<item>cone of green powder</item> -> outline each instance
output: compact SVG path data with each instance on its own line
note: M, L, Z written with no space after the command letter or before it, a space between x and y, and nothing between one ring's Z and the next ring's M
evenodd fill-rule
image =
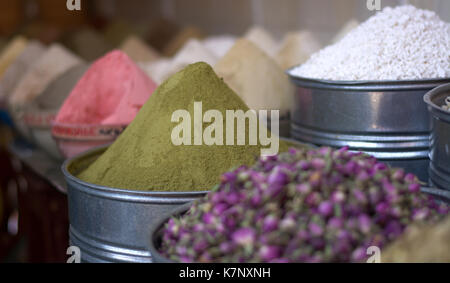
M173 144L171 137L173 129L178 125L172 122L172 114L179 109L186 110L194 117L194 102L202 102L203 113L209 110L218 110L226 118L226 110L249 110L243 101L216 75L211 67L205 63L195 63L174 75L161 85L143 107L134 120L116 141L107 151L78 176L82 180L87 182L108 187L131 190L154 191L207 191L220 182L220 176L229 170L244 165L252 165L261 154L261 145L232 146L228 145L207 145L177 146ZM280 151L286 151L288 146L280 140ZM245 131L248 138L248 124ZM203 129L209 126L204 124ZM224 130L226 119L224 118Z

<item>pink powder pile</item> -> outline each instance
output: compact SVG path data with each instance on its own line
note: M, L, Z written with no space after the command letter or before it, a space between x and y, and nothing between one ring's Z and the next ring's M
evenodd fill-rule
M151 80L125 53L115 50L94 62L89 69L79 81L65 101L56 118L56 123L82 125L128 125L134 118L140 109L157 87L156 83Z

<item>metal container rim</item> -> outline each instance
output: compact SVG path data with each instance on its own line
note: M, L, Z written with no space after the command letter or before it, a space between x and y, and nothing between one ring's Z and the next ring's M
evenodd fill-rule
M152 191L126 190L128 189L113 188L94 184L86 182L76 177L70 173L68 169L70 165L80 159L93 154L98 151L104 150L111 145L104 145L102 146L96 147L85 152L79 154L71 158L66 160L63 164L61 168L64 175L66 179L83 187L87 187L99 193L113 193L117 195L122 195L125 197L130 196L153 197L196 197L203 196L210 191L198 191L176 192Z
M435 111L442 114L447 116L450 117L450 112L446 111L434 103L432 100L435 96L440 94L444 91L450 91L450 83L449 83L437 87L425 94L424 98L424 102ZM450 97L450 92L449 95Z
M74 183L78 184L80 188L76 188L78 190L83 190L81 188L88 188L93 189L91 190L84 189L89 193L94 193L103 195L109 193L114 194L120 198L120 196L127 198L131 196L142 197L149 197L164 198L162 197L176 198L180 197L187 198L194 198L201 197L209 193L209 190L203 191L170 192L160 191L148 191L130 190L117 188L113 188L94 184L86 182L76 177L69 172L68 168L72 164L78 160L95 153L98 151L106 150L112 143L100 146L91 149L87 151L81 153L67 160L62 164L61 169L66 180L69 180ZM280 140L282 140L301 145L312 147L314 146L307 144L299 142L293 139L280 137Z
M417 80L388 80L382 81L360 80L356 81L336 80L331 80L311 78L304 77L293 75L292 72L295 67L287 69L286 73L290 78L292 80L302 85L306 85L309 87L333 89L350 89L359 90L363 89L384 90L388 89L399 90L407 90L416 89L433 88L450 82L450 78L423 79Z

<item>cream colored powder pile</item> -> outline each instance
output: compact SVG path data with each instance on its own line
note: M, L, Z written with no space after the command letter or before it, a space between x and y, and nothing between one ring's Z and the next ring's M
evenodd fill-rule
M239 39L236 43L226 55L219 61L215 67L217 73L244 101L252 110L280 110L280 116L286 115L292 105L293 89L285 73L272 58L250 41L245 39Z
M252 27L244 36L244 38L252 42L259 48L271 56L275 56L279 48L278 44L277 43L271 34L263 28L261 27Z
M149 46L141 39L135 35L131 35L123 42L120 48L123 52L127 54L133 61L138 62L153 62L159 59L161 57L156 50Z

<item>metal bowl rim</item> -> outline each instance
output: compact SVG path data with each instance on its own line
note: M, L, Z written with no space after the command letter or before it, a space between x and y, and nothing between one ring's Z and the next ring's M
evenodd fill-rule
M442 114L447 115L450 117L450 112L444 110L440 107L435 104L432 100L433 97L439 94L444 91L450 91L450 83L449 83L437 87L425 94L424 98L424 102L428 104L428 106L432 108L433 110L437 111ZM450 97L450 92L449 95Z
M332 80L313 78L304 77L293 75L292 72L296 67L286 70L286 74L292 79L299 81L303 81L307 82L330 86L343 86L352 87L369 86L373 87L380 86L397 86L399 85L406 86L410 85L412 87L416 85L431 84L435 84L438 86L450 82L450 77L448 78L421 79L417 80L361 80Z
M133 195L153 197L165 197L163 196L175 197L179 196L190 197L202 196L210 192L208 191L199 191L177 192L151 191L147 191L131 190L115 188L108 187L94 184L86 182L78 178L73 175L68 171L68 167L74 162L86 156L102 150L108 148L110 144L93 148L85 152L79 154L71 158L66 160L63 164L61 168L64 175L67 179L84 187L101 192L120 194L125 196L128 195Z
M109 144L95 147L87 151L81 153L65 161L64 162L61 167L63 174L66 179L78 184L83 187L92 189L97 191L101 193L113 193L125 196L135 195L139 196L156 197L162 197L166 196L171 197L201 197L210 192L209 190L205 191L168 192L160 191L148 191L130 190L117 188L113 188L94 184L86 182L72 175L68 170L69 165L70 165L77 160L89 155L107 148L113 144L111 143ZM311 145L304 143L298 141L290 138L284 138L280 137L280 140L282 140L297 144L311 147Z

